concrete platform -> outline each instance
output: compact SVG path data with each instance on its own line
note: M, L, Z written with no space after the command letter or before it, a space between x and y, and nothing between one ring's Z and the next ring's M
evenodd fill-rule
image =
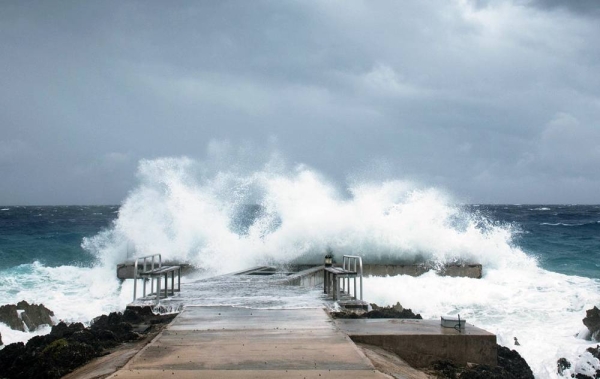
M273 275L253 275L241 273L203 279L183 284L182 292L172 298L160 301L162 306L186 304L184 309L165 330L141 350L121 369L113 374L110 378L283 378L287 377L308 378L389 378L422 379L424 374L408 366L424 367L436 360L447 359L459 363L471 363L497 364L496 336L470 325L461 333L453 329L442 328L439 321L384 319L366 319L332 320L321 307L329 301L321 287L314 284L323 279L322 266L291 274ZM407 362L388 354L385 351L396 354Z
M112 378L270 378L390 378L375 369L369 360L344 333L339 330L323 309L287 309L273 310L224 307L187 307L155 340L138 353L125 367L112 375Z
M437 360L444 359L464 364L469 363L485 364L493 366L497 366L497 348L495 335L470 324L460 331L452 328L443 328L439 320L385 319L338 319L334 321L338 327L354 341L381 347L396 354L414 367L426 367Z

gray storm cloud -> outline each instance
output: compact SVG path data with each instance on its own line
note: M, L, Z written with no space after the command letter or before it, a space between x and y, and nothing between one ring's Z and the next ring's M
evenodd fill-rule
M600 32L598 1L520 0L480 1L289 1L157 2L13 2L0 4L0 78L0 204L56 204L119 203L134 185L138 160L183 155L203 161L218 146L227 145L276 150L291 163L306 163L338 183L363 175L408 179L447 190L461 201L503 203L598 203L600 143L600 47L595 41Z

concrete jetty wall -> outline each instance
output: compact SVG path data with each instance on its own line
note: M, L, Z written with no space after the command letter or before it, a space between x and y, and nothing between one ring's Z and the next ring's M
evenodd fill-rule
M389 276L402 275L419 276L435 268L424 265L414 264L363 264L363 276ZM475 278L479 280L482 276L482 264L449 264L436 271L442 276Z
M463 277L479 279L482 277L482 264L450 264L438 269L422 264L363 264L363 276L389 276L402 275L419 276L431 270L436 270L440 276ZM296 265L293 270L297 272L289 277L290 284L308 286L322 284L322 266L318 264L313 265ZM120 279L133 279L134 275L134 262L125 262L117 265L117 277ZM163 265L180 265L182 268L182 274L184 275L194 270L193 266L184 263L164 262ZM255 268L243 272L257 270Z
M402 275L419 276L433 269L424 265L406 264L363 264L363 276L377 276L375 277ZM313 266L303 265L295 267L297 272L286 279L286 283L294 285L313 286L323 283L323 266ZM482 278L482 264L454 264L452 265L446 265L437 271L438 275L453 277L464 277L478 279Z

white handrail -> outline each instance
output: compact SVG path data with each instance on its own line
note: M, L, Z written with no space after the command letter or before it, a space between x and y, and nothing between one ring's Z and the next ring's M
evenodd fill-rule
M343 258L342 269L349 271L352 271L359 275L360 281L360 300L363 300L363 270L362 259L360 256L350 255L344 255ZM356 281L356 277L354 277L354 298L356 298L357 292ZM347 277L348 293L349 295L350 285L350 277ZM357 262L358 264L358 272L357 269Z
M136 258L134 266L134 291L133 300L136 300L137 289L138 271L138 262L143 261L142 272L148 271L147 266L147 261L149 261L150 266L150 270L155 270L155 257L158 257L157 268L162 268L162 261L161 254L155 254ZM143 292L143 296L146 297L146 284L144 281ZM151 294L154 287L154 277L151 280Z

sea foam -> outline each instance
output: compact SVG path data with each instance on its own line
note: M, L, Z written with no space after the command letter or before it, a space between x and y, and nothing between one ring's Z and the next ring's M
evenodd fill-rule
M498 343L518 351L527 361L538 378L557 378L556 361L563 356L574 363L583 364L578 356L585 353L586 348L596 345L577 336L586 330L581 321L585 314L585 310L600 302L600 284L593 279L564 275L547 271L534 267L514 265L514 267L494 268L486 269L483 279L441 277L432 272L416 277L402 276L379 278L365 278L364 290L368 299L378 304L391 305L398 301L428 319L439 319L441 315L458 315L468 322L496 334ZM513 337L518 337L521 346L514 346Z

